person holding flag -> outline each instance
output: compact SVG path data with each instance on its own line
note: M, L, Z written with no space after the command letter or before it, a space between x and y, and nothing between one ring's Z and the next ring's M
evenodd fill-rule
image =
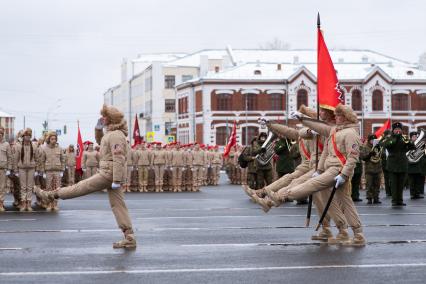
M96 143L100 144L100 170L95 175L72 186L63 187L47 192L35 187L35 194L43 201L47 203L52 202L58 199L70 199L107 189L111 208L117 222L124 235L124 239L113 244L113 248L136 248L136 241L131 220L124 199L124 195L121 189L125 178L124 170L126 163L127 146L126 137L128 133L127 123L122 112L111 106L104 105L100 112L102 116L98 121L95 130ZM104 136L104 128L107 130Z

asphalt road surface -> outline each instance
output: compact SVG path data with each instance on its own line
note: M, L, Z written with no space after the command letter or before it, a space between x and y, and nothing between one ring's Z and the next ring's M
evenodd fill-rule
M230 186L223 177L219 187L204 187L200 193L133 193L125 195L137 235L138 249L130 251L112 249L112 243L122 237L118 230L105 193L98 193L72 200L60 201L61 210L57 213L42 212L22 213L10 211L0 214L0 283L303 283L426 283L426 200L410 200L406 192L407 207L395 209L391 208L389 199L383 197L381 205L367 205L363 202L357 204L363 223L368 245L362 248L330 246L309 240L318 217L313 217L310 228L304 228L306 207L289 204L276 208L265 214L247 198L239 186ZM11 210L11 196L7 196L6 206Z

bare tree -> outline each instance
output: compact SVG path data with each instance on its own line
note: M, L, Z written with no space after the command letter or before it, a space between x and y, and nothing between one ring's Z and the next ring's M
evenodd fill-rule
M418 65L419 63L419 68L423 70L426 70L426 52L425 52L421 54L419 58Z
M273 40L265 42L266 43L260 44L259 43L259 47L260 49L269 50L289 50L290 48L290 44L281 40L278 38L274 38Z

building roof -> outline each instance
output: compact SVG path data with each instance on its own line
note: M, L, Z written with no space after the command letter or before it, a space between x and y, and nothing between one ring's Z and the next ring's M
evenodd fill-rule
M15 116L9 114L0 110L0 117L5 117L14 118Z
M134 69L135 74L141 72L154 62L162 62L164 63L179 59L183 57L189 55L186 53L149 53L147 54L139 54L137 58L131 61L135 64L134 65L135 71Z

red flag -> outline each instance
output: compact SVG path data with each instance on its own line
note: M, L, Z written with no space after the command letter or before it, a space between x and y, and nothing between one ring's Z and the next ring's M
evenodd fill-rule
M334 110L336 106L340 103L344 104L341 91L340 91L337 77L335 69L325 42L321 31L318 26L318 30L317 71L317 93L319 105L322 108Z
M141 144L142 140L141 136L140 135L140 131L137 116L136 114L135 118L135 122L134 126L133 135L134 143L132 147L137 146L135 145Z
M83 146L83 142L81 136L79 125L79 122L78 124L78 131L76 155L76 170L80 170L82 168L81 163L83 155L84 150Z
M391 123L390 124L390 119L388 119L383 125L382 127L378 129L375 133L376 137L378 138L382 136L385 130L390 129Z
M233 127L230 138L227 145L226 145L223 156L225 158L229 155L231 148L236 145L236 122L234 121Z

